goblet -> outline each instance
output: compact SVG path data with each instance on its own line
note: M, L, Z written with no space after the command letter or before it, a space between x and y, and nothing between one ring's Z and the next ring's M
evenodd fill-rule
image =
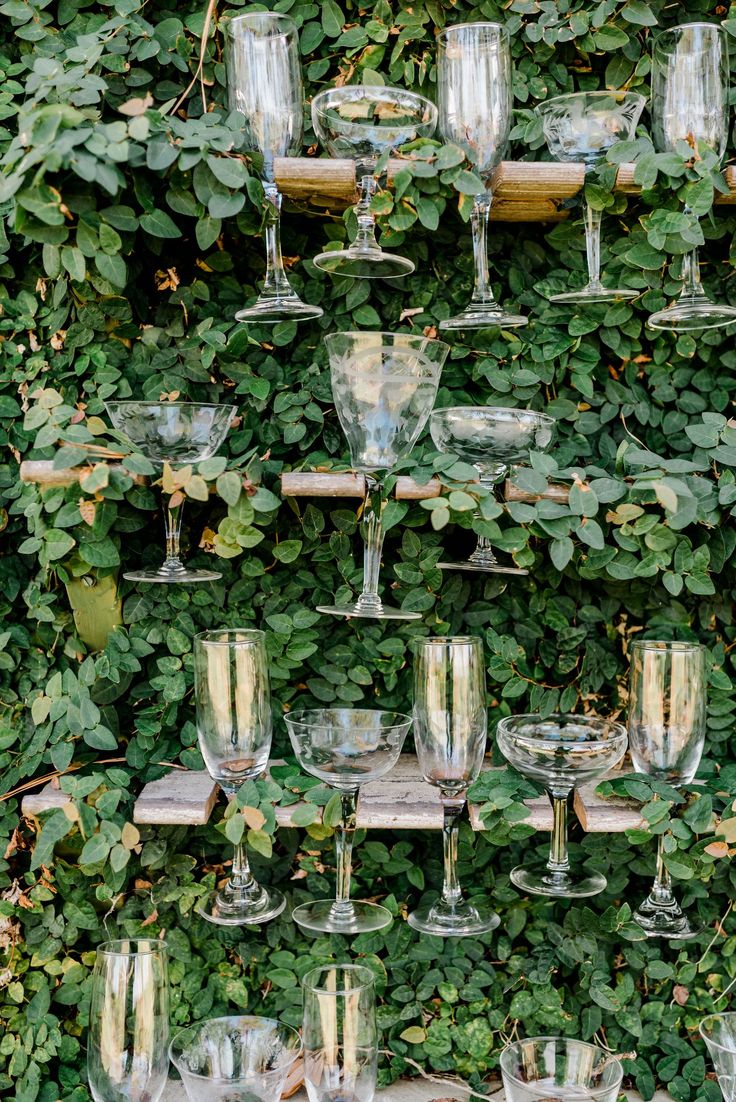
M440 330L451 330L499 326L507 329L527 325L528 318L504 310L495 300L490 283L487 249L487 232L492 199L492 175L504 156L508 140L512 115L512 66L508 34L502 25L490 22L452 25L438 35L438 87L439 127L444 139L457 145L464 150L484 184L484 190L475 196L471 217L474 263L474 288L469 306L457 316L439 322Z
M552 417L534 411L487 407L464 406L434 409L430 416L430 432L436 448L441 452L452 452L476 467L481 485L493 487L506 477L512 464L519 463L528 458L529 450L547 451L553 442L555 421ZM467 560L459 563L441 562L437 564L440 569L477 571L521 575L528 575L528 570L498 563L489 538L479 535L475 550Z
M562 1037L539 1037L517 1041L507 1046L501 1053L500 1065L507 1102L548 1102L555 1099L597 1102L617 1102L623 1075L623 1068L619 1059L593 1044Z
M264 633L257 630L234 628L205 631L194 636L194 682L199 746L209 774L229 797L234 797L243 784L260 776L267 767L272 738L272 725L268 659ZM264 922L278 915L285 908L285 898L280 891L263 887L256 882L249 867L245 842L241 840L235 846L231 876L221 890L213 892L197 909L202 918L219 925L235 926Z
M274 1019L252 1016L234 1016L210 1019L185 1028L175 1035L169 1048L169 1056L180 1075L190 1102L279 1102L289 1072L300 1055L302 1047L298 1032Z
M309 1102L372 1102L376 1084L378 1048L374 975L368 968L350 963L314 968L302 978L304 998L303 1027L302 1031L305 1061L305 1083Z
M164 1090L168 1076L169 988L166 946L164 942L150 939L131 939L106 942L98 946L92 983L87 1061L89 1085L94 1102L157 1102Z
M465 803L467 789L480 773L486 746L487 729L485 671L482 638L473 636L456 636L412 639L414 655L414 727L417 756L425 781L439 789L443 806L444 882L440 899L432 903L423 903L407 916L409 924L422 932L442 936L476 936L494 929L500 920L483 899L464 897L457 875L459 819Z
M618 140L631 140L646 102L645 97L635 93L618 91L596 91L557 96L537 106L535 111L542 123L544 135L550 154L561 162L584 162L586 175L592 172L597 164L604 160L607 152ZM549 296L550 301L560 303L603 302L636 298L640 292L630 289L607 289L600 281L600 251L601 211L593 209L583 200L588 276L588 283L582 289Z
M410 141L431 137L437 122L437 108L430 101L415 93L397 88L369 86L351 86L328 89L318 94L312 101L312 122L317 137L332 157L354 159L361 196L355 209L358 225L357 237L348 249L324 251L313 259L317 267L333 274L361 278L391 278L411 273L415 266L408 258L385 252L378 244L375 234L375 217L370 208L377 187L376 168L381 157Z
M362 514L362 529L365 543L363 589L358 599L346 605L317 606L319 612L341 616L356 616L381 619L421 619L421 614L384 605L377 593L383 537L381 516L384 505L381 472L386 472L408 455L427 421L436 396L441 370L450 347L440 341L410 334L358 331L329 334L325 339L330 362L332 389L337 414L348 442L353 468L364 474L366 490Z
M596 895L605 889L607 882L603 874L572 871L568 856L567 827L568 799L575 787L601 777L620 761L626 750L627 741L626 730L621 724L602 718L574 714L552 715L545 718L531 713L504 718L497 724L496 739L501 753L520 773L544 785L552 802L554 818L549 858L543 871L521 865L511 870L510 879L518 888L528 893L564 898L579 898Z
M651 111L654 144L659 152L677 151L678 143L685 142L707 147L722 158L726 150L729 130L729 57L727 33L721 25L698 22L674 27L658 35L652 48ZM679 332L722 327L736 322L736 307L711 301L701 284L698 251L695 247L682 260L683 287L678 300L672 305L651 315L647 321L651 327Z
M628 722L629 748L635 770L673 786L691 782L699 766L704 744L706 728L706 675L705 647L695 643L635 639L631 646ZM697 935L673 895L670 873L665 864L665 834L660 833L658 839L655 881L649 895L633 916L648 936L684 940Z
M723 1097L725 1102L736 1102L736 1012L725 1012L710 1015L704 1018L700 1024L699 1031L705 1042L714 1065Z
M272 12L251 12L235 16L226 27L226 64L229 107L244 117L245 146L261 154L263 159L262 178L268 213L265 232L266 272L263 288L255 304L237 311L235 316L238 321L272 323L290 319L301 320L323 316L322 308L304 303L290 285L284 267L280 239L281 196L276 185L275 158L299 155L303 134L303 90L297 26L289 16Z

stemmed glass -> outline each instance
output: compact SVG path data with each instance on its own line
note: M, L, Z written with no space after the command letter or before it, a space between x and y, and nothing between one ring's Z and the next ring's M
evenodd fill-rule
M623 1068L619 1058L592 1044L568 1038L556 1037L539 1037L517 1041L507 1046L501 1053L500 1065L507 1102L549 1102L553 1100L577 1100L593 1102L617 1102L623 1076Z
M441 331L498 326L509 328L525 326L528 318L505 311L495 300L490 283L487 249L487 231L492 199L492 175L503 158L508 141L512 115L512 66L508 34L502 25L490 22L451 25L438 35L438 87L439 127L444 139L457 145L464 150L484 184L484 190L475 196L471 219L474 260L474 288L469 306L457 316L439 322Z
M515 769L546 788L553 807L553 824L549 857L544 871L520 865L512 870L509 878L519 889L527 893L564 898L579 898L596 895L605 889L607 882L603 874L573 871L568 858L567 817L569 796L576 787L602 777L621 760L626 750L627 740L626 730L621 724L602 718L574 714L552 715L545 718L532 713L504 718L498 723L496 737L499 750Z
M631 140L646 102L645 97L633 92L613 91L595 91L556 96L538 106L534 109L542 123L544 135L550 154L561 162L584 162L586 176L605 158L608 151L618 140ZM641 292L630 289L608 289L600 281L600 237L602 212L589 207L583 196L583 204L588 274L588 283L582 289L549 296L550 301L559 303L598 302L633 299Z
M302 1031L305 1062L305 1083L309 1102L372 1102L377 1077L378 1039L375 1003L375 985L373 973L363 965L339 964L312 969L302 979L304 1002Z
M268 212L265 233L266 255L266 273L263 288L255 304L237 311L235 316L238 321L272 323L290 319L301 320L323 316L322 308L304 303L292 288L285 273L280 240L281 196L276 185L275 158L295 156L301 151L303 132L304 101L297 26L289 16L272 12L251 12L231 18L226 31L226 76L230 111L238 111L244 118L245 147L261 154L263 159L262 178Z
M631 645L628 721L629 747L635 770L672 786L690 783L698 769L704 745L706 729L706 674L705 647L696 643L636 639ZM665 866L665 833L658 834L656 875L650 894L633 916L648 936L684 940L697 935L673 895L670 873Z
M157 1102L166 1086L168 1072L169 994L167 952L165 942L149 939L131 939L106 942L98 946L92 982L87 1059L89 1085L94 1102Z
M203 461L215 454L224 440L236 411L236 406L205 403L138 401L106 401L105 407L115 428L121 433L154 464L186 465ZM180 556L180 542L183 513L183 495L170 495L165 511L166 557L161 567L129 571L122 576L127 580L150 583L198 583L216 580L222 577L221 571L188 568L182 562Z
M736 1012L725 1012L710 1015L704 1018L700 1025L699 1030L713 1061L721 1090L725 1102L736 1102Z
M697 22L674 27L658 35L654 42L652 57L651 108L653 139L658 152L670 152L687 143L696 155L696 145L708 147L722 159L726 149L729 131L729 57L727 32L721 25ZM651 327L679 332L721 327L736 322L736 308L725 304L715 303L705 293L701 282L697 247L682 258L682 291L676 303L651 315L647 321Z
M312 121L316 136L332 157L354 159L356 167L356 177L360 190L360 197L355 209L358 225L357 237L348 249L324 251L313 259L317 267L333 274L361 278L391 278L411 273L415 266L408 258L385 252L378 244L375 234L375 217L369 206L378 186L376 169L380 159L408 142L431 137L437 122L437 108L428 99L404 89L370 86L348 86L328 89L318 94L312 101Z
M272 724L268 658L264 633L258 630L236 628L205 631L194 636L194 682L199 746L208 772L231 799L245 782L260 777L267 768L272 738ZM222 889L214 891L197 909L202 918L219 925L234 926L264 922L278 915L285 908L285 898L280 891L263 887L256 882L249 867L245 842L241 840L235 846L231 875Z
M381 474L387 472L408 455L427 421L436 396L441 370L450 347L441 341L415 335L383 332L356 331L328 335L325 340L330 362L332 389L337 414L348 442L353 468L365 476L366 491L362 514L362 529L365 543L363 589L357 600L345 605L318 606L318 612L341 616L356 616L381 619L421 619L421 614L391 607L382 603L378 591L383 534L381 516L384 504Z
M335 900L319 900L299 906L291 914L295 922L306 929L321 932L355 934L381 929L392 922L390 910L371 902L350 900L351 859L356 820L357 796L361 785L386 775L396 763L412 720L410 716L392 712L361 709L337 708L299 711L284 715L293 748L301 766L308 772L339 792L341 797L342 820L336 829L337 884Z
M421 932L442 936L476 936L492 930L499 924L499 918L482 899L464 897L457 875L459 821L465 802L467 789L480 773L486 746L487 729L485 670L482 638L473 636L418 638L412 641L414 656L414 735L419 765L425 780L440 790L443 807L444 882L440 899L433 903L423 903L407 916L409 924Z
M529 450L547 451L553 442L555 421L551 416L532 411L490 407L460 406L434 409L430 416L430 432L437 451L454 453L477 469L480 485L492 488L507 476L511 465L527 460ZM473 571L525 575L529 573L526 569L503 565L497 561L490 539L478 535L476 548L467 561L457 563L441 562L437 564L440 569Z

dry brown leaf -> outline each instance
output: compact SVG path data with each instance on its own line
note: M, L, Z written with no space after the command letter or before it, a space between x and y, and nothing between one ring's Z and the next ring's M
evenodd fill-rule
M79 504L79 510L83 520L87 525L91 527L94 525L96 514L96 503L87 499L80 499Z

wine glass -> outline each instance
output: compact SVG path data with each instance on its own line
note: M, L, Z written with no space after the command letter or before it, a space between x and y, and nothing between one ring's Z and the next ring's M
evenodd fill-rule
M442 936L476 936L494 929L501 921L482 898L465 899L458 880L457 861L459 821L465 802L467 789L480 773L486 747L487 729L485 669L482 638L473 636L456 636L413 639L412 644L414 655L414 730L417 756L425 781L439 789L443 806L444 882L440 899L432 903L423 903L407 916L409 924L421 932Z
M320 932L354 934L377 930L391 924L392 916L388 909L372 902L350 900L351 861L353 838L356 826L357 795L361 785L386 775L395 765L412 721L410 716L388 711L342 708L326 708L293 712L284 716L295 755L304 769L340 793L342 818L336 829L337 884L335 900L318 900L298 906L291 914L295 922L306 929Z
M620 724L604 718L571 714L553 715L543 718L535 713L506 717L498 723L496 737L499 750L518 772L545 786L552 803L554 814L549 856L545 869L539 870L521 865L511 870L510 879L522 892L562 898L579 898L596 895L605 889L607 882L603 874L572 870L568 856L567 823L568 799L574 788L603 776L621 760L626 750L627 740L626 729Z
M437 107L417 93L398 88L357 85L327 89L313 98L311 111L314 133L333 158L353 158L361 196L355 208L358 230L355 240L347 249L328 250L313 258L317 267L333 274L358 278L391 278L414 272L414 264L407 258L384 251L378 244L375 234L375 217L369 206L377 188L376 168L381 157L411 141L432 136L437 122Z
M512 64L507 30L499 24L488 21L448 26L438 36L438 88L439 128L445 140L455 144L464 150L484 184L484 190L475 196L471 218L474 261L474 288L469 306L457 316L439 322L440 330L451 330L498 326L505 328L521 327L527 324L528 318L505 311L495 300L490 283L487 249L487 231L492 198L492 175L503 158L508 141L512 115Z
M205 631L194 636L194 682L199 746L208 772L231 799L246 781L255 780L266 770L272 741L272 726L268 655L265 646L265 634L258 630L235 628ZM245 841L236 843L231 875L222 889L214 891L197 909L202 918L219 925L235 926L264 922L280 914L285 906L285 898L280 891L263 887L256 882L249 868Z
M619 1059L598 1046L569 1038L555 1037L539 1037L521 1040L508 1045L501 1053L500 1065L507 1102L549 1102L553 1100L577 1100L593 1102L616 1102L621 1087L623 1068Z
M619 140L631 140L635 135L636 127L646 102L645 97L636 93L608 90L576 93L554 97L536 107L535 112L541 121L549 152L556 160L564 162L584 162L586 176L605 158L609 149ZM582 289L549 296L550 301L559 303L604 302L636 298L640 292L632 289L607 289L600 281L600 237L602 212L591 208L583 198L588 276L588 283Z
M302 979L304 1003L302 1032L305 1064L305 1084L309 1102L372 1102L376 1085L378 1049L374 975L367 967L351 964L337 964L312 969Z
M106 401L105 407L115 428L121 433L154 464L186 465L203 461L212 456L222 445L236 411L236 406L207 403L136 401ZM180 556L180 542L183 513L183 495L170 495L165 511L166 556L162 566L125 572L123 576L127 580L150 583L198 583L216 580L222 577L221 571L188 568L182 562Z
M364 474L366 489L362 515L362 528L365 542L363 588L358 599L348 604L316 607L318 612L340 616L355 616L380 619L421 619L421 614L384 605L378 594L378 586L383 536L381 516L384 504L381 472L386 472L408 455L427 421L436 396L441 370L450 348L443 342L417 335L381 332L355 331L328 335L325 340L330 362L332 389L337 414L348 442L354 470Z
M438 451L454 453L477 469L480 485L492 488L507 476L511 465L527 459L529 450L547 451L553 442L555 421L552 417L535 411L488 407L464 406L460 407L444 407L433 410L430 416L430 434ZM503 565L497 561L490 539L478 536L475 550L468 559L460 563L440 562L437 567L446 570L463 570L521 575L529 574L527 569Z
M237 321L271 323L292 319L296 321L323 316L322 308L304 303L290 285L284 267L280 239L281 196L276 185L275 158L299 155L302 146L304 101L297 26L289 16L273 12L251 12L233 17L226 28L226 64L229 107L243 116L246 147L260 153L263 159L262 180L268 211L265 233L266 255L266 273L263 288L254 305L237 311L235 315Z
M690 783L698 769L704 745L706 729L706 659L704 646L696 643L650 640L634 640L631 645L628 721L629 747L635 770L672 786ZM660 833L658 840L655 880L649 895L633 916L648 936L684 940L697 935L673 895L670 873L665 866L665 834Z
M166 1086L168 1073L169 987L166 944L162 941L150 939L125 939L102 943L98 946L92 982L87 1053L88 1080L94 1102L157 1102Z
M700 1024L699 1031L707 1047L715 1068L720 1088L725 1102L736 1102L736 1012L724 1012L706 1016Z
M721 25L698 22L674 27L659 34L654 41L652 57L651 100L652 127L654 143L659 152L677 151L678 144L684 142L706 146L722 158L726 150L729 130L729 57L727 33ZM648 317L650 327L678 332L722 327L736 322L736 308L725 304L715 303L705 293L701 282L697 247L682 259L682 291L676 303Z
M288 1074L301 1053L302 1047L298 1032L276 1020L254 1016L231 1016L210 1019L185 1028L175 1035L169 1048L169 1056L180 1075L190 1102L232 1102L250 1099L259 1102L279 1102Z

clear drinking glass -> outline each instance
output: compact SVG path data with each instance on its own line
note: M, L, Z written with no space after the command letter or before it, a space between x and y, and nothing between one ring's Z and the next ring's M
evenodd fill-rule
M201 632L194 637L194 678L198 739L207 770L230 799L245 782L259 777L267 768L272 738L272 724L268 658L263 631L235 628ZM200 916L215 924L233 926L264 922L278 915L285 908L285 898L280 891L263 887L256 882L249 868L245 841L235 845L232 872L223 888L212 893L197 909Z
M483 899L464 897L457 875L459 820L465 803L467 789L480 773L486 748L487 730L485 668L482 638L473 636L456 636L413 639L412 644L414 655L414 727L416 750L424 780L440 790L443 807L444 882L440 899L433 903L423 903L407 916L409 924L420 931L441 936L476 936L494 929L500 920Z
M699 766L705 740L707 679L705 647L696 643L636 639L631 646L628 720L629 746L634 769L675 787L692 781ZM649 936L683 940L697 935L673 895L670 873L665 866L665 834L659 834L655 881L648 897L634 914L634 918Z
M280 239L281 196L276 185L275 158L296 156L301 152L304 114L304 98L297 26L289 16L273 12L250 12L232 17L226 29L226 61L229 108L243 115L246 147L263 155L262 179L266 201L270 208L265 233L266 255L266 274L263 288L255 304L238 311L235 316L238 321L274 323L289 319L300 320L323 316L322 308L304 303L290 285L284 267Z
M476 467L481 485L491 488L500 483L508 474L511 466L527 460L529 449L546 452L554 439L555 420L550 416L532 411L490 407L463 406L434 409L430 416L430 432L436 448L441 452L450 452ZM475 550L467 560L458 563L440 562L437 567L446 570L463 570L521 575L528 575L528 570L498 563L489 538L479 535Z
M700 1034L705 1042L714 1065L723 1097L725 1102L736 1102L736 1012L726 1012L709 1015L703 1019L699 1028Z
M626 729L620 724L603 718L571 714L553 715L543 718L532 713L504 718L498 723L496 733L497 744L502 754L520 773L545 786L553 807L554 818L549 857L545 868L539 870L522 864L511 871L510 879L519 889L527 893L564 898L579 898L596 895L605 889L607 882L603 874L572 870L568 857L567 818L569 796L576 787L601 778L621 760L626 750L627 740Z
M722 158L726 150L729 131L729 66L728 35L721 25L696 22L675 27L659 34L654 41L652 56L651 111L654 144L659 152L675 151L679 142L697 143L708 147ZM722 327L736 322L736 307L713 302L704 291L700 278L698 251L695 247L682 261L683 288L677 301L672 305L651 315L647 320L650 327L678 332Z
M512 116L512 64L507 30L499 24L487 21L449 26L438 35L437 86L440 130L444 139L455 144L465 151L486 188L475 197L471 218L474 260L474 288L469 306L457 316L439 322L441 331L498 326L509 328L524 326L529 321L526 317L505 311L495 300L490 283L487 248L487 232L492 199L492 178L506 151Z
M296 907L291 916L297 924L312 931L348 934L356 934L380 929L391 924L392 916L388 909L372 902L350 900L351 861L353 838L356 827L357 796L361 785L386 775L396 764L412 719L400 713L364 709L327 708L292 712L284 716L295 754L305 770L339 792L341 796L342 819L336 830L335 839L337 871L336 900L318 900Z
M304 1046L305 1082L309 1102L372 1102L376 1085L378 1049L374 975L367 967L349 964L314 968L302 978L304 1005L302 1037Z
M169 990L167 952L165 942L149 939L108 941L98 946L92 982L87 1059L89 1085L94 1102L157 1102L168 1082Z
M224 441L236 410L236 406L204 403L129 401L106 401L105 407L115 429L120 432L153 463L160 467L167 462L173 466L182 466L203 461L215 454ZM123 576L127 580L150 583L198 583L216 580L223 576L220 571L187 568L180 559L180 542L183 513L183 497L171 494L165 513L166 556L161 568L149 568L125 572Z
M620 1060L603 1049L588 1043L563 1037L539 1037L517 1041L507 1046L501 1053L500 1065L507 1102L547 1102L551 1100L603 1102L617 1102L624 1072Z
M397 88L358 85L327 89L312 100L312 121L316 136L332 157L353 159L361 197L355 209L359 228L355 239L348 249L328 250L313 258L317 267L333 274L358 278L391 278L411 273L415 266L408 258L385 252L378 244L375 234L375 217L369 206L378 186L376 167L380 158L409 142L434 134L438 110L430 101L415 93Z
M608 90L576 93L554 97L536 107L535 111L542 123L544 136L550 153L559 162L584 162L586 175L605 159L608 150L619 140L631 140L635 135L636 127L646 102L645 97L636 93ZM583 214L585 227L588 282L582 289L549 296L550 301L560 303L603 302L636 298L640 292L630 289L607 289L600 281L600 237L602 212L589 207L583 197Z
M365 475L366 491L362 514L362 528L365 543L363 589L358 599L346 605L318 606L318 612L341 616L354 616L382 619L421 619L421 614L384 605L378 594L378 586L383 538L381 515L384 506L381 474L390 471L395 464L408 455L426 423L436 396L441 370L449 350L446 343L421 336L385 332L355 331L327 335L325 342L330 362L332 389L337 414L349 445L353 469Z

